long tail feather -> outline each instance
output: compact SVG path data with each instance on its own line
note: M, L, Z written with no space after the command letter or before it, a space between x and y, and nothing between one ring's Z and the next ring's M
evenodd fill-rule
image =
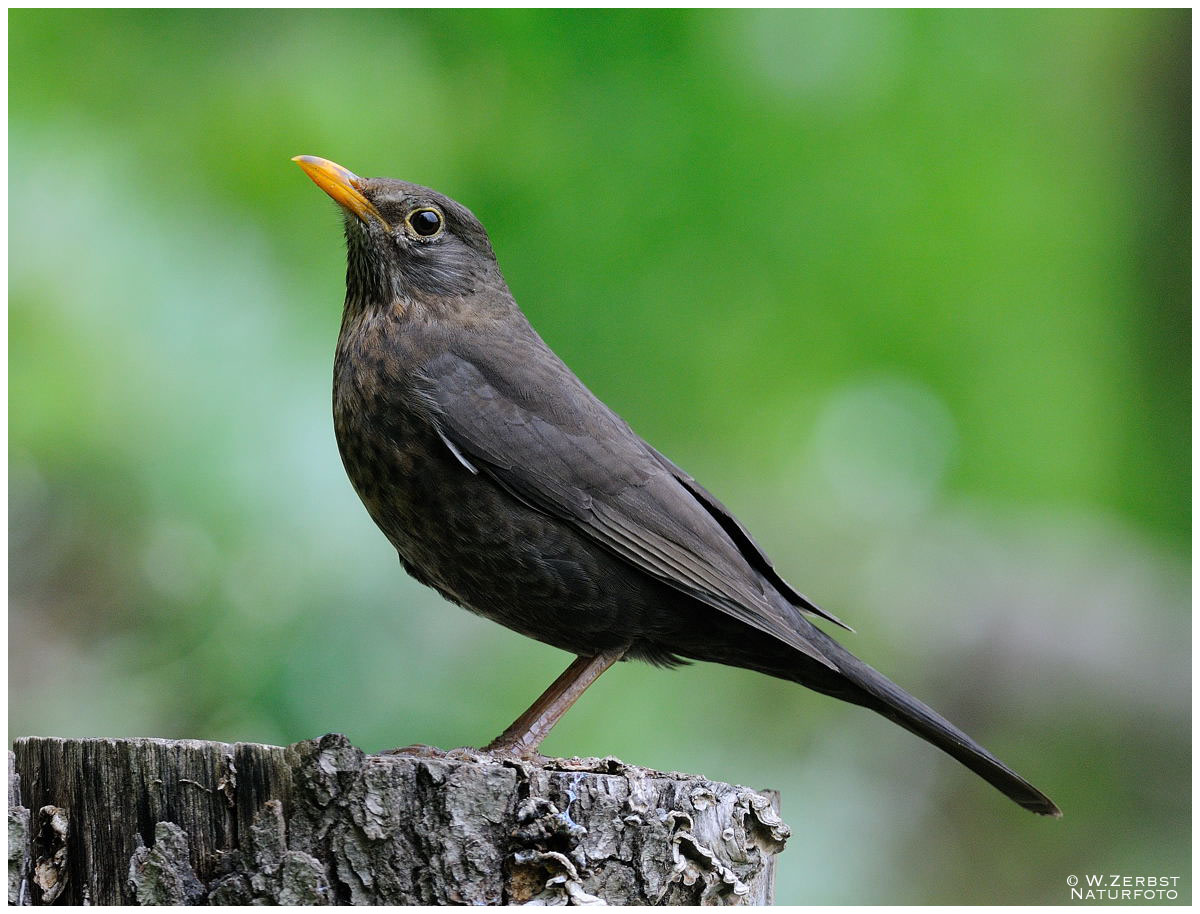
M1061 811L1052 800L939 714L851 654L830 638L818 636L821 651L839 668L846 679L861 695L840 695L874 710L942 750L980 776L1022 807L1042 815L1061 817Z

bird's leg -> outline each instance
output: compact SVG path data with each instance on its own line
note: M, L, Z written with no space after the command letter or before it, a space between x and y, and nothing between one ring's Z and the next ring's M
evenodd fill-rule
M483 749L487 752L528 758L533 755L553 727L582 694L600 675L621 658L625 648L600 653L592 657L578 657L523 714L498 737Z

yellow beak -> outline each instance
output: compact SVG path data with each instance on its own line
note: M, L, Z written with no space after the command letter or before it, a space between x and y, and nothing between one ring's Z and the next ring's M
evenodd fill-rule
M292 161L296 162L316 184L334 200L365 223L371 218L378 220L385 228L390 230L388 223L361 191L364 180L347 169L329 160L314 156L302 155L293 157Z

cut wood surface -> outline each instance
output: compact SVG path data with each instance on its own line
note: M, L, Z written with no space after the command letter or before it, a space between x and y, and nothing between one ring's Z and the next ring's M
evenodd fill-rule
M789 835L773 794L684 774L656 772L610 758L503 760L468 750L366 755L339 734L283 747L184 740L23 738L17 741L10 761L9 904L249 904L770 904L773 892L774 860Z

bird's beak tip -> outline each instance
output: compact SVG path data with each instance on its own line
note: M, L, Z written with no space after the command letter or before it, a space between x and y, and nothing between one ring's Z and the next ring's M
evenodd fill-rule
M348 169L334 162L317 156L305 155L297 155L292 158L318 186L340 205L352 213L365 223L371 218L376 219L387 229L388 225L375 207L362 193L363 179Z

